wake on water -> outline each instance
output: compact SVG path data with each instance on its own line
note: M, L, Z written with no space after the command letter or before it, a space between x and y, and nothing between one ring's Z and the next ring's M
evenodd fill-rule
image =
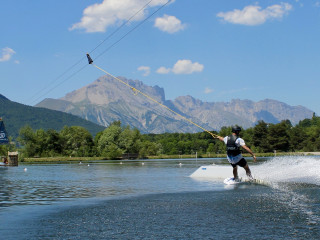
M304 157L289 156L285 157L276 157L257 166L252 166L252 171L255 177L270 183L299 183L312 184L320 186L320 170L319 166L320 162L320 158L314 157Z
M306 186L315 187L317 192L320 182L320 157L304 156L288 156L284 157L275 157L260 164L249 164L251 170L254 178L259 180L264 184L276 190L274 193L277 200L291 208L295 212L299 212L306 215L309 223L312 225L316 225L320 222L319 209L317 208L315 213L312 209L312 205L318 199L311 200L306 193L302 193ZM223 181L222 179L229 177L233 174L230 166L212 165L207 166L202 166L191 175L191 177L201 181L201 179L217 181ZM238 171L240 177L245 177L245 171L240 167Z
M249 164L253 177L257 179L270 184L287 183L292 183L311 184L320 186L320 157L289 156L284 157L276 157L264 162L261 164ZM193 173L191 177L199 179L203 178L215 180L224 179L228 177L232 176L232 170L230 166L226 166L218 165L212 164L214 165L202 166ZM245 177L245 171L240 167L238 171L240 177Z

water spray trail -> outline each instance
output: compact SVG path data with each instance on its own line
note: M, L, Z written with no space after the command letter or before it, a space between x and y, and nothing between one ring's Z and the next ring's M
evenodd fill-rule
M320 157L302 157L291 156L287 157L277 157L258 166L255 166L254 171L256 177L266 182L271 187L276 190L275 197L281 204L285 204L295 212L303 213L307 218L309 225L316 225L320 223L320 218L318 210L312 210L312 206L316 204L317 199L311 199L305 194L296 192L307 187L312 188L318 188L320 185L320 168L318 167L320 163Z
M277 157L258 166L254 167L254 175L258 178L265 181L272 183L277 183L281 182L290 183L299 183L312 184L320 186L320 168L318 167L320 163L320 157L310 157L288 156L286 157Z

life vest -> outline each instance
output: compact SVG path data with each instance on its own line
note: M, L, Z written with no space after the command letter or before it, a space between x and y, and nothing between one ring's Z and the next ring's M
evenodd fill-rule
M228 138L227 145L226 143L227 149L227 155L232 156L236 156L240 154L241 154L240 146L239 148L235 143L238 138L238 136L234 135L229 135Z

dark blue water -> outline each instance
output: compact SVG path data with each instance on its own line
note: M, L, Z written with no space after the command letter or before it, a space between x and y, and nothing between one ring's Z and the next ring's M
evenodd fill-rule
M219 165L221 160L203 160L196 163L192 160L177 161L173 160L156 160L141 162L127 161L122 164L116 163L104 164L100 163L80 164L44 165L31 165L14 168L1 169L0 220L1 218L0 239L232 239L320 239L320 199L319 170L314 171L314 164L319 162L319 158L300 157L294 158L270 159L255 165L251 164L254 172L264 179L268 176L268 185L243 184L227 188L219 178L205 179L195 179L189 177L199 165L215 163ZM300 172L303 165L304 171Z

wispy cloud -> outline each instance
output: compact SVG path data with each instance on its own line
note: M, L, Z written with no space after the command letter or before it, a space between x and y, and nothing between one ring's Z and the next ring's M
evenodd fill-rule
M158 68L156 72L160 74L166 74L170 73L171 69L170 68L160 67L159 70Z
M174 65L172 68L160 67L157 71L157 73L162 74L167 74L171 72L172 72L175 74L191 74L195 72L202 72L205 66L197 62L194 62L194 63L190 60L182 59L184 60L178 60Z
M213 92L214 90L208 87L206 87L204 91L205 94L209 94Z
M148 76L149 75L151 71L150 67L146 66L140 66L140 68L139 66L137 70L139 71L143 71L143 76Z
M6 47L2 49L2 52L0 58L0 62L5 62L10 60L11 58L16 52L12 49L8 47Z
M82 18L81 18L80 22L73 24L68 30L83 29L87 32L105 32L107 28L111 26L116 24L120 24L125 21L129 20L133 16L135 17L130 21L138 21L143 19L147 13L147 9L151 7L160 6L166 3L169 0L155 0L149 3L147 7L141 11L140 11L143 6L147 3L145 0L105 0L99 4L98 3L91 5L84 9ZM174 1L171 1L172 4Z
M181 21L177 18L174 16L170 16L165 14L163 17L160 17L155 20L155 22L154 26L163 31L171 34L179 31L185 29L186 25L181 23Z
M280 19L290 11L294 7L288 3L283 3L279 4L275 4L264 9L257 5L250 5L245 7L241 10L237 9L227 12L221 12L216 15L221 18L225 21L230 23L254 26L255 25L260 25L264 23L268 20L276 19Z

